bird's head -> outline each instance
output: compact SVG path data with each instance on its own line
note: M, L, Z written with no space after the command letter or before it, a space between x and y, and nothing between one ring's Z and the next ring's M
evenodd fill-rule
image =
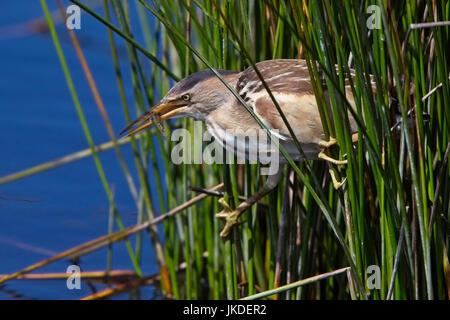
M163 120L180 117L190 117L200 120L204 120L209 113L226 102L230 98L231 93L220 80L215 75L211 70L203 70L190 75L179 82L170 90L163 99L152 108L140 117L128 125L120 134L122 134L128 131L127 136L132 135L154 124L153 119L157 118ZM231 84L236 80L238 72L222 70L217 71L225 80Z

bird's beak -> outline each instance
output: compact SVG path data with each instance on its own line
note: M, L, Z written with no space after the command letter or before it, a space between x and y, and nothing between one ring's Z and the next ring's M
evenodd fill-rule
M187 107L186 103L181 102L178 100L171 100L167 101L162 101L160 102L152 108L137 119L129 124L125 129L120 132L120 135L128 131L126 137L133 135L149 127L159 120L166 120L174 117L182 111L186 109Z

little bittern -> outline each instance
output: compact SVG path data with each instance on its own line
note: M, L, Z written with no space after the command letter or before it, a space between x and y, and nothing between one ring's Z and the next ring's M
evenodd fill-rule
M121 133L129 131L128 135L132 135L150 126L156 121L177 117L190 117L204 122L209 132L220 144L226 139L225 134L226 130L239 129L244 130L255 129L260 130L259 124L212 71L208 70L195 73L178 82L157 105L126 127ZM308 160L320 158L338 165L345 164L345 160L335 160L324 153L323 149L327 148L336 143L335 138L326 141L316 100L305 60L282 59L258 62L257 67L288 121ZM295 145L294 141L266 89L252 66L242 72L219 70L219 74L228 82L253 110L267 127L278 137L281 144L294 160L303 160ZM281 169L278 174L270 175L262 189L242 203L233 211L222 199L225 210L216 216L226 219L226 224L220 236L226 237L242 212L254 204L276 186L279 180ZM247 154L253 145L238 144L231 150L235 153L243 152ZM346 97L354 109L354 102L351 88L346 86ZM356 131L356 125L352 117L349 117L352 131ZM245 145L246 150L236 150L241 146Z

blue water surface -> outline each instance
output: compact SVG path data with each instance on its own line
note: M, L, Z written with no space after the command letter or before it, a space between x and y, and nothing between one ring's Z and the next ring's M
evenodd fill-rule
M82 128L49 32L35 33L22 26L28 22L43 18L43 12L39 1L2 1L0 14L0 177L70 154L88 147ZM93 160L89 157L60 167L6 184L0 185L0 274L12 273L41 260L107 233L108 227L108 201ZM76 31L115 131L119 132L124 127L125 123L112 61L106 28L91 16L83 13L81 19L81 29ZM97 145L109 140L105 127L64 26L61 22L57 27L66 59L94 140ZM89 287L83 282L80 290L68 290L64 281L13 280L0 287L0 299L30 298L35 299L77 299L92 293ZM135 225L136 221L136 208L114 151L110 150L99 155L125 226ZM106 269L107 251L103 249L82 257L78 263L83 271ZM125 245L121 242L113 246L113 269L133 269ZM157 272L156 259L147 237L144 233L142 264L143 271L147 274ZM126 52L123 47L121 51L121 65L130 106L134 106L128 64L125 56ZM71 262L66 259L51 264L35 272L65 272ZM128 165L137 183L134 164L129 146L123 146L123 150ZM151 298L154 293L152 287L141 290L142 298ZM132 21L138 20L134 4L131 0L130 13ZM47 1L51 11L57 13L56 1ZM114 297L128 299L128 293ZM102 6L95 9L103 16ZM135 35L143 44L140 34ZM135 237L129 239L134 246ZM152 66L145 62L146 69Z

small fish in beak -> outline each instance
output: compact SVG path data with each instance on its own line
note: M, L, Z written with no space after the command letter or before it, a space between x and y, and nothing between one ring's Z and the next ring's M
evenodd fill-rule
M121 135L128 131L125 137L133 135L155 124L160 131L165 137L165 132L163 126L161 125L161 121L166 120L172 118L176 116L182 111L188 108L185 103L181 103L177 100L173 100L165 101L163 100L141 116L137 119L129 124L125 129L120 132L120 136ZM137 128L131 129L136 126Z
M164 128L161 122L163 122L158 114L154 114L151 116L151 120L156 126L162 135L167 138L167 133Z

